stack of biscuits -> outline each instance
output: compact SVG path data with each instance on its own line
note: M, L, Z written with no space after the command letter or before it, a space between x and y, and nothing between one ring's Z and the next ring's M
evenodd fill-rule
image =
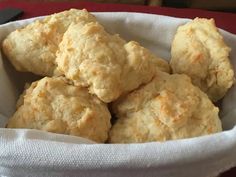
M171 48L171 59L169 63L134 41L126 41L117 34L109 34L93 15L85 10L73 9L48 16L42 20L38 20L22 28L12 32L6 37L2 44L2 49L6 57L10 61L17 71L24 72L30 72L43 77L43 78L28 85L17 102L16 111L7 124L7 128L24 128L35 129L57 133L78 136L90 139L99 143L140 143L154 141L163 141L201 136L222 131L221 122L218 115L219 109L213 104L223 97L234 82L234 72L229 59L230 48L226 45L215 24L213 19L203 19L197 18L190 22L179 27L173 41Z

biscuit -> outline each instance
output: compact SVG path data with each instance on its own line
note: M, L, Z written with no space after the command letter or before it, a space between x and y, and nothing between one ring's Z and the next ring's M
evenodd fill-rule
M96 22L92 22L84 25L78 24L71 24L67 31L64 34L62 42L60 43L56 61L57 62L59 71L63 73L67 78L71 80L77 85L88 87L90 93L96 94L103 102L110 102L116 99L121 95L130 91L140 86L141 84L149 82L154 75L155 71L159 69L163 71L169 72L169 66L166 61L155 56L147 49L143 47L138 43L133 41L127 42L121 38L117 34L113 35L106 32L102 26Z
M126 96L118 99L112 106L117 119L115 123L112 127L109 133L109 143L140 143L154 141L162 141L171 140L194 137L210 134L217 132L222 131L221 122L218 116L219 109L214 106L206 94L201 91L198 87L192 85L191 80L189 77L183 74L175 74L171 75L162 72L158 72L153 80L149 83L132 92Z
M71 84L63 77L56 77L50 78L46 77L38 81L33 82L23 95L15 113L10 119L7 125L7 128L23 128L36 129L55 133L79 136L93 140L100 143L105 142L108 136L108 132L111 126L110 123L110 113L106 105L97 98L96 96L89 94L86 88L77 87Z
M226 45L221 35L215 25L214 19L205 19L197 18L192 21L184 25L179 27L172 43L171 52L171 59L170 63L173 73L182 73L186 74L191 77L193 83L206 93L213 102L215 102L222 98L230 87L231 87L234 81L234 72L231 64L229 58L229 53L231 49Z
M56 53L59 44L65 31L66 31L70 23L79 21L80 23L84 23L88 22L95 21L95 17L90 14L85 10L81 10L71 9L71 10L51 15L42 20L37 20L34 22L21 29L18 29L9 34L3 42L2 47L4 53L16 69L16 70L26 72L31 72L38 75L45 76L51 76L58 73L57 72L55 63Z

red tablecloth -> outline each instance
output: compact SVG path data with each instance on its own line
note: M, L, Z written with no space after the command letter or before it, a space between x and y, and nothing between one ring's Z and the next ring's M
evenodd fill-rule
M217 26L230 32L236 34L236 27L235 22L236 18L236 14L231 13L215 12L203 10L195 9L179 9L173 8L153 7L136 5L114 4L102 4L87 2L50 2L40 3L38 2L32 3L21 1L11 1L9 0L7 1L0 2L0 9L6 7L17 7L23 9L25 13L22 18L28 18L36 16L45 15L65 10L71 8L85 8L90 11L98 12L99 11L108 11L113 12L117 11L138 12L157 14L179 17L191 18L200 17L213 18L216 20Z
M193 18L198 17L215 18L217 26L230 32L236 34L236 27L235 23L236 18L236 14L231 13L215 12L203 10L195 9L180 9L161 7L153 7L136 5L114 4L101 4L89 2L46 2L44 3L34 2L13 1L7 0L9 1L4 1L0 2L0 9L7 7L16 7L21 9L25 12L21 19L50 14L72 8L85 8L90 11L99 12L103 11L110 12L115 12L119 11L128 12L139 12L156 14L172 16L176 17ZM236 167L227 172L220 177L236 177Z

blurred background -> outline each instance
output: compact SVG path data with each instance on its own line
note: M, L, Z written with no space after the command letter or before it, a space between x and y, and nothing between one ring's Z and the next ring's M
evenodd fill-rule
M90 1L102 3L116 3L133 4L140 5L159 6L169 7L184 8L194 8L211 10L215 11L234 12L236 13L236 0L90 0ZM29 1L38 1L36 2L42 1L40 2L47 1L69 1L67 2L84 1L82 0L26 0Z

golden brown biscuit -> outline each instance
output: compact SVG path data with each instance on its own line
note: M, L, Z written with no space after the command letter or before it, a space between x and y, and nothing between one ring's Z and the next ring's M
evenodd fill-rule
M64 33L67 29L70 23L79 21L80 23L84 23L88 22L95 21L95 17L90 14L85 10L81 10L71 9L71 10L51 15L42 20L38 20L32 23L21 29L17 29L17 30L9 34L3 42L2 47L4 52L7 57L18 71L29 72L44 76L51 76L58 71L55 70L56 67L55 64L56 51L58 50L58 46L61 41L62 37Z
M197 18L192 21L184 25L179 27L173 41L171 51L171 59L170 63L173 71L173 73L182 73L186 74L191 77L193 83L197 86L208 95L211 100L215 102L223 97L227 91L232 85L234 81L234 72L229 60L229 55L230 49L224 42L223 38L219 32L215 25L214 19L203 19Z
M109 134L109 142L114 143L139 143L153 141L162 141L187 138L200 136L222 131L221 124L218 114L218 108L214 106L205 93L204 93L197 87L192 85L190 78L183 74L175 74L171 75L162 72L158 72L155 78L151 82L126 96L117 100L113 105L113 109L118 119L113 126Z
M52 78L46 77L36 82L35 82L28 88L23 96L23 100L19 103L18 108L14 115L10 119L7 126L9 128L25 128L42 130L56 133L72 135L84 137L101 143L106 141L110 127L110 114L107 108L106 104L102 103L97 97L88 93L87 89L70 85L66 79L62 77Z
M169 70L169 66L167 62L153 55L149 50L144 48L134 41L128 42L122 39L117 35L111 35L105 31L103 27L95 21L84 25L79 23L75 24L71 24L67 31L65 33L59 47L56 60L59 70L69 79L73 81L77 85L81 85L89 88L90 93L96 94L103 102L110 102L119 97L119 96L136 88L141 84L149 82L154 75L155 71L159 69L168 72Z
M16 109L18 109L24 102L24 97L26 93L27 89L29 89L31 85L29 84L31 83L26 82L28 83L25 83L24 87L24 91L23 92L19 97L16 104ZM33 89L32 86L31 89Z

